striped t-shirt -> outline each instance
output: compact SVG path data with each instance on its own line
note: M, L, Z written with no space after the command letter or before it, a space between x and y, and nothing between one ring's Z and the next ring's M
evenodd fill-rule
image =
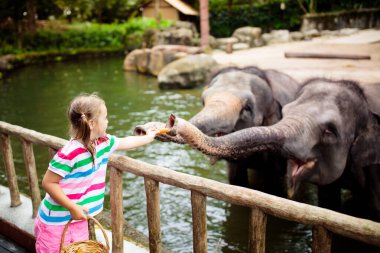
M71 139L66 145L57 152L49 164L48 169L62 177L59 184L65 194L73 201L79 205L86 206L89 210L89 214L93 216L101 212L103 208L105 189L106 170L109 156L119 146L119 138L108 134L107 136L100 138L96 141L96 153L95 166L90 152L85 148L83 144L76 140ZM42 201L39 210L40 219L46 224L55 225L65 225L71 217L70 212L62 206L56 203L47 192L45 197Z

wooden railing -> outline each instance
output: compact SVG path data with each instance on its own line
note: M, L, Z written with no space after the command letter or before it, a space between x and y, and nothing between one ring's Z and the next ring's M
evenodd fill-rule
M306 204L296 202L242 187L234 186L195 176L189 175L158 166L153 165L120 155L112 155L109 160L110 176L110 185L112 241L112 252L118 253L123 251L123 234L122 173L127 172L144 177L146 195L147 199L147 213L149 232L149 243L150 253L162 252L162 247L160 227L160 198L159 189L160 183L166 184L191 191L192 218L193 224L193 251L197 253L207 253L207 234L206 197L210 197L234 204L251 208L249 227L249 252L265 252L265 239L267 214L291 221L312 225L312 252L331 252L331 235L334 233L370 244L380 247L380 223L354 217ZM10 134L21 139L33 206L33 215L35 217L40 200L40 196L32 144L47 146L52 154L67 142L63 139L44 134L0 121L1 144L3 152L5 167L11 194L11 206L17 206L21 202L17 184L10 141Z

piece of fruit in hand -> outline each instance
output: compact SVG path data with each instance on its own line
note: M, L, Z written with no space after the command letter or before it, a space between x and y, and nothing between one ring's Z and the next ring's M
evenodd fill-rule
M164 134L170 131L170 129L168 128L162 128L161 130L160 128L157 134Z

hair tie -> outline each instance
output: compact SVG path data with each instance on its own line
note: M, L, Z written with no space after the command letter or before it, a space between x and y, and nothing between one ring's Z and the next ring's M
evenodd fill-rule
M86 116L83 112L81 115L81 118L85 118Z

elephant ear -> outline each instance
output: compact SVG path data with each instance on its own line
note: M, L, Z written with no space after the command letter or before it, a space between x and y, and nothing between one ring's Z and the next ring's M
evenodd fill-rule
M298 91L299 87L299 83L294 79L288 75L284 73L274 70L265 70L264 72L267 80L272 90L273 96L274 98L281 106L282 107L289 103L295 99L296 92Z
M282 119L282 108L281 104L277 101L275 100L272 104L270 110L271 111L267 113L264 118L263 121L262 125L264 126L268 126L272 125L276 123Z
M364 168L369 167L378 167L380 172L380 151L378 147L380 140L380 118L377 114L372 114L373 116L369 125L366 130L360 132L358 136L355 139L350 151L350 153L352 164L352 169L353 173L357 175L357 178L362 185L364 185L366 179L365 172Z
M264 119L263 124L264 126L272 125L281 120L282 116L282 107L291 102L295 99L296 92L297 92L299 87L299 83L294 79L288 75L284 73L280 72L276 70L265 70L264 72L266 80L272 91L272 95L274 99L274 102L271 106L270 111Z

